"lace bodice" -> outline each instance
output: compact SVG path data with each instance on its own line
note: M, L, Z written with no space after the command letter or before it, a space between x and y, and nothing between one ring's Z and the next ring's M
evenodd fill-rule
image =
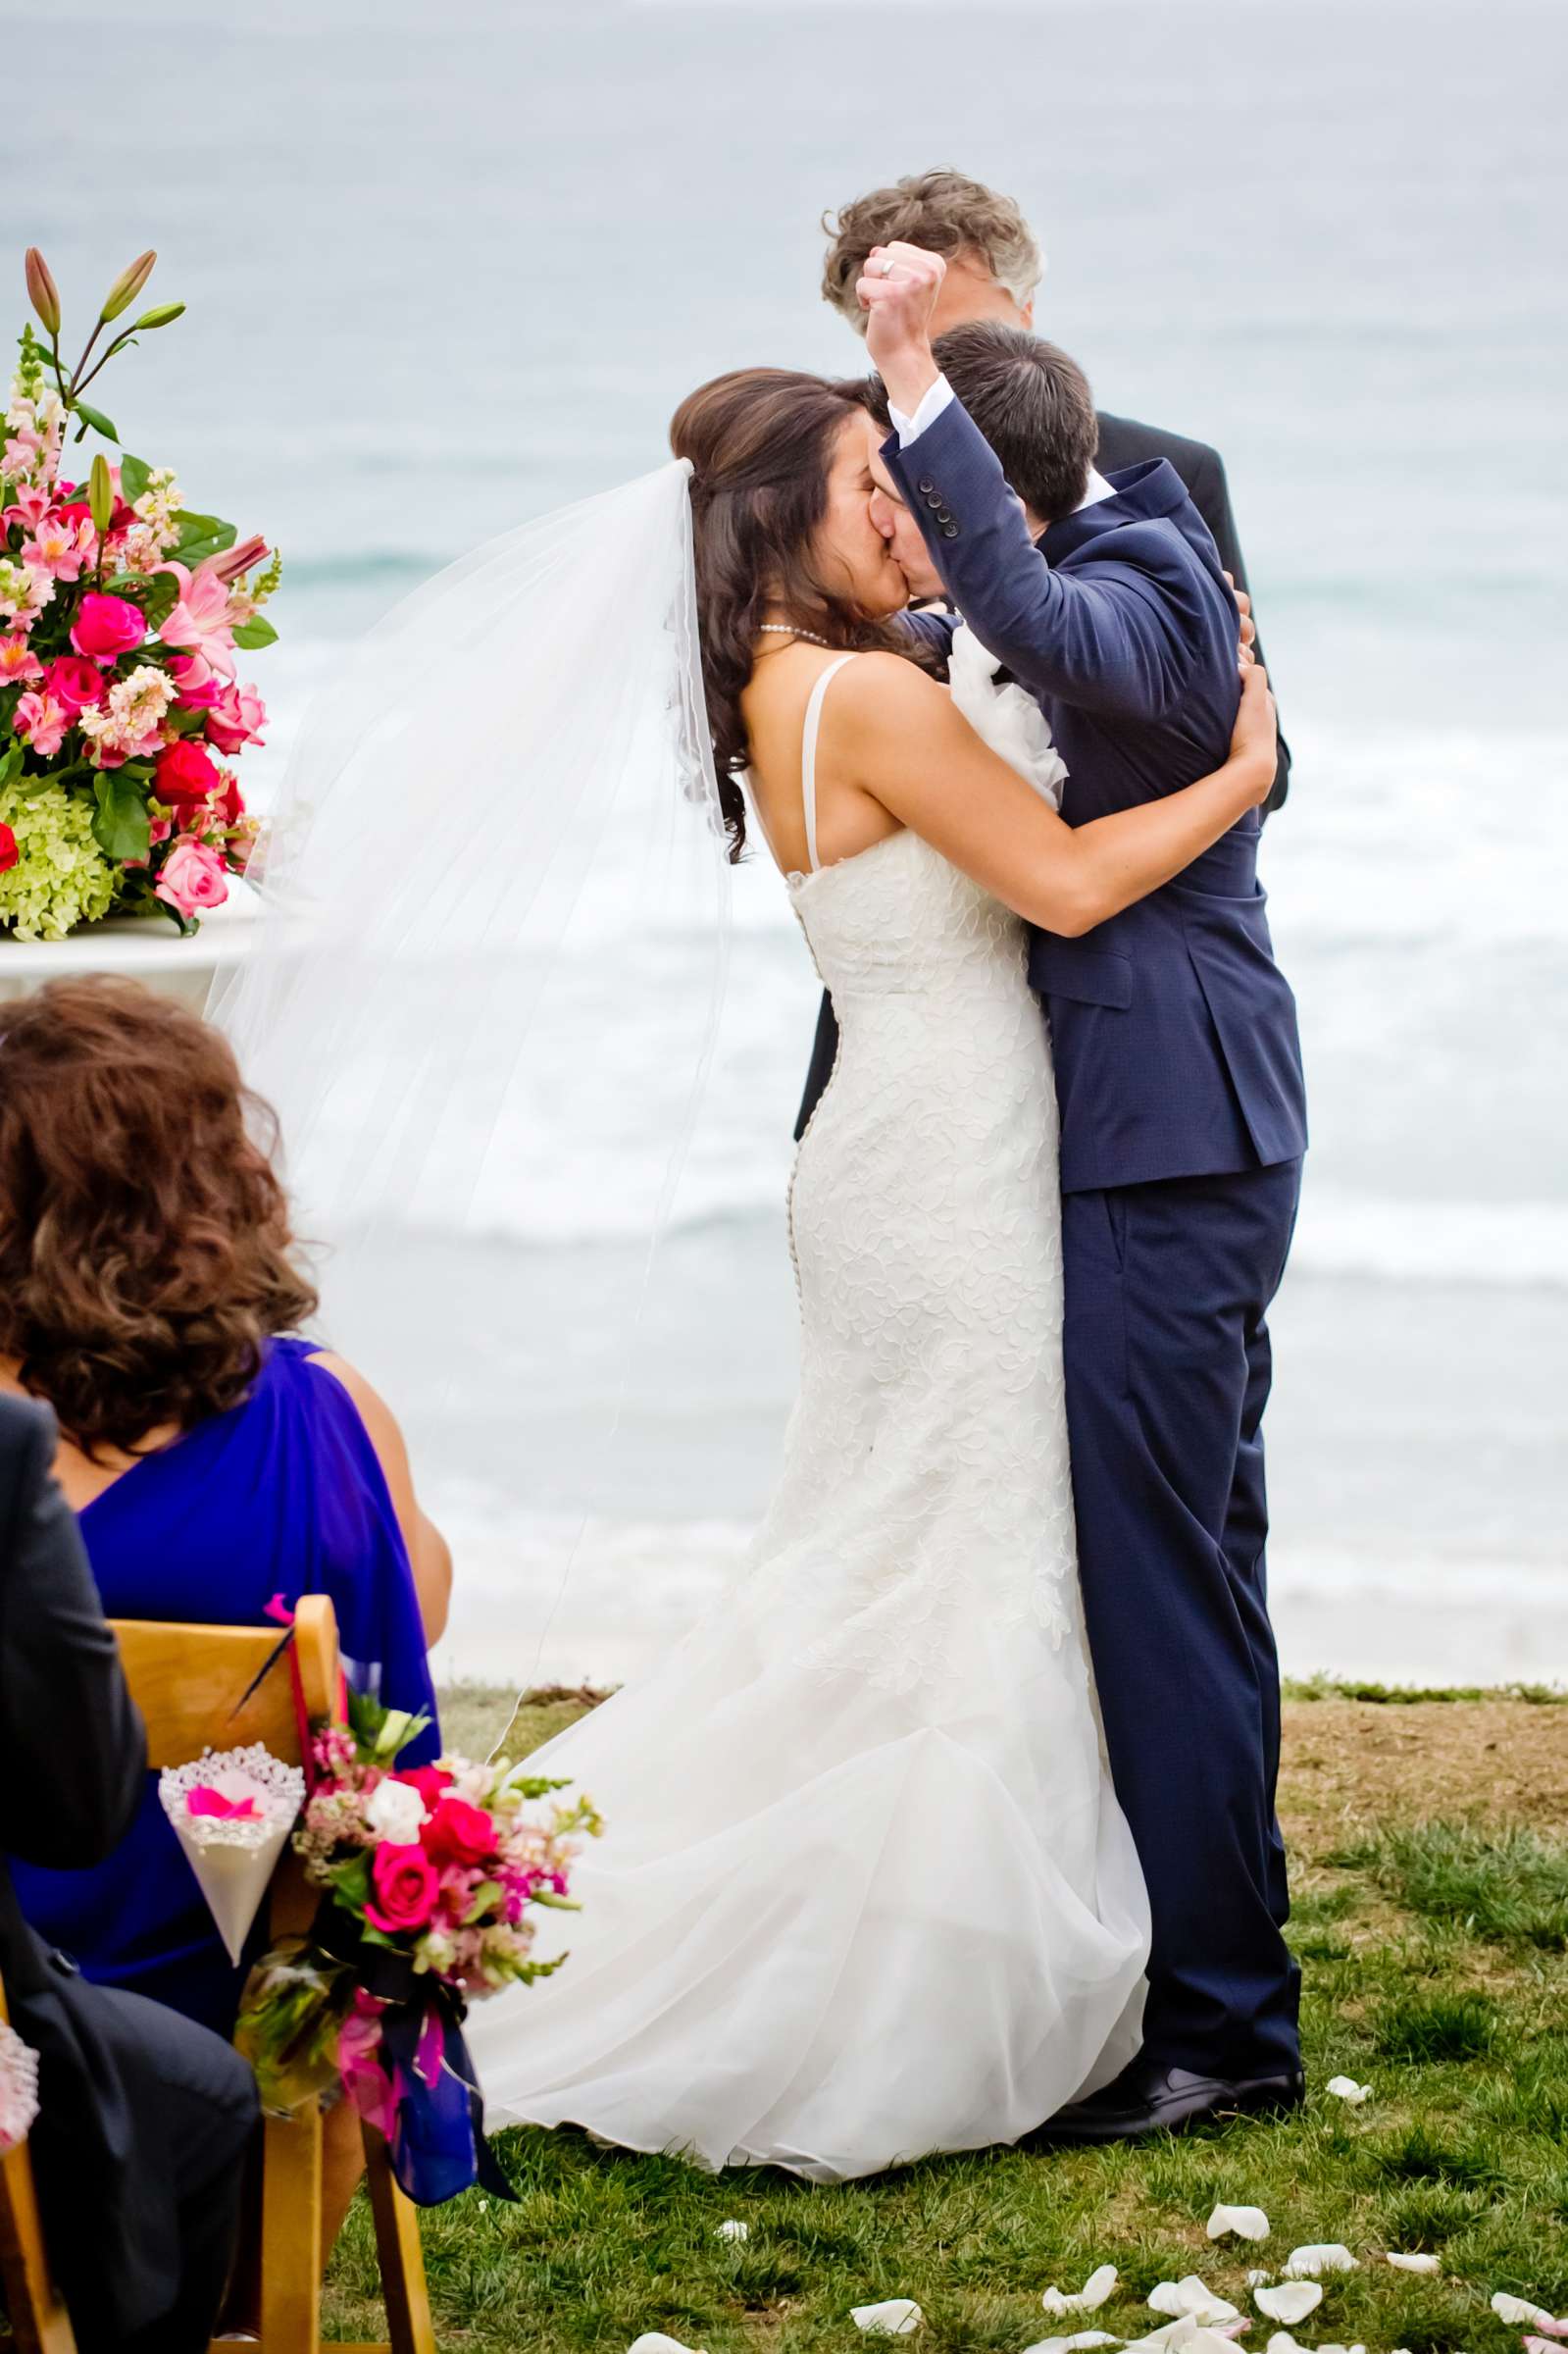
M816 1662L901 1686L967 1670L979 1631L1010 1626L1061 1643L1076 1608L1075 1553L1061 1371L1061 1273L1056 1104L1044 1018L1028 983L1023 922L907 829L839 863L789 877L788 890L840 1026L837 1064L800 1149L790 1192L790 1231L802 1314L802 1390L788 1435L784 1477L751 1558L747 1606L785 1615ZM815 854L815 740L824 696L840 663L822 673L808 710L802 772L808 844Z

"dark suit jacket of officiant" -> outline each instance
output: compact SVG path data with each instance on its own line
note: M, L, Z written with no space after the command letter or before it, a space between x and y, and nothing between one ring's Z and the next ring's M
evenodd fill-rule
M1205 443L1132 420L1099 411L1100 440L1095 462L1101 473L1111 474L1159 456L1172 463L1215 539L1223 565L1243 590L1248 585L1223 462L1217 450ZM830 997L824 992L809 1071L795 1130L798 1142L832 1073L837 1047L837 1030ZM1283 805L1290 787L1291 756L1282 732L1275 785L1266 807L1269 813ZM1260 660L1264 658L1261 641L1256 649Z
M128 2339L167 2312L180 2277L175 2189L148 2108L149 2087L132 2079L115 2018L101 1993L37 1937L20 1912L5 1856L68 1870L100 1862L129 1825L145 1787L146 1739L70 1507L51 1475L56 1427L47 1407L0 1396L0 1964L13 2026L38 2054L40 2112L30 2137L51 2259L76 2318L85 2309Z

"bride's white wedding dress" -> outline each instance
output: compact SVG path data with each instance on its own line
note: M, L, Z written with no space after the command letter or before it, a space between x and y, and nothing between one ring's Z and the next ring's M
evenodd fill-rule
M1046 1031L1027 980L1023 924L908 830L828 869L816 864L813 765L820 708L835 663L810 698L803 771L812 870L788 884L841 1029L837 1065L798 1153L789 1215L802 1316L802 1381L779 1488L741 1577L664 1663L555 1739L531 1762L590 1791L607 1823L574 1874L582 1915L560 1917L570 1961L558 1975L476 2008L469 2029L491 2123L578 2124L617 2145L682 2152L705 2166L771 2162L822 2180L857 2176L925 2153L1010 2142L1117 2071L1137 2048L1148 1925L1142 1878L1103 1760L1078 1594L1061 1360L1062 1296L1056 1105ZM998 739L992 713L982 731L1046 789L1054 754Z

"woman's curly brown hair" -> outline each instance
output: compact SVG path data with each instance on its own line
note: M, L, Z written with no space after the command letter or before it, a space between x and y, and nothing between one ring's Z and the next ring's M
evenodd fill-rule
M34 996L0 1004L0 1353L18 1360L23 1387L52 1406L67 1436L90 1456L105 1445L134 1453L153 1430L186 1429L238 1404L254 1381L269 1338L298 1329L315 1311L318 1296L295 1264L286 1199L267 1153L247 1134L247 1113L265 1135L274 1116L245 1090L228 1042L192 1014L127 980L94 977L51 982Z

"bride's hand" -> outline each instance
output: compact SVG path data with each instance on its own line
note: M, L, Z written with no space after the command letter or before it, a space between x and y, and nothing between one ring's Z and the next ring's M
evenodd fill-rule
M1265 801L1274 785L1278 763L1278 726L1275 702L1264 667L1254 661L1243 668L1239 704L1232 738L1230 757L1232 765L1245 763L1255 768L1257 789L1253 797L1255 806Z

